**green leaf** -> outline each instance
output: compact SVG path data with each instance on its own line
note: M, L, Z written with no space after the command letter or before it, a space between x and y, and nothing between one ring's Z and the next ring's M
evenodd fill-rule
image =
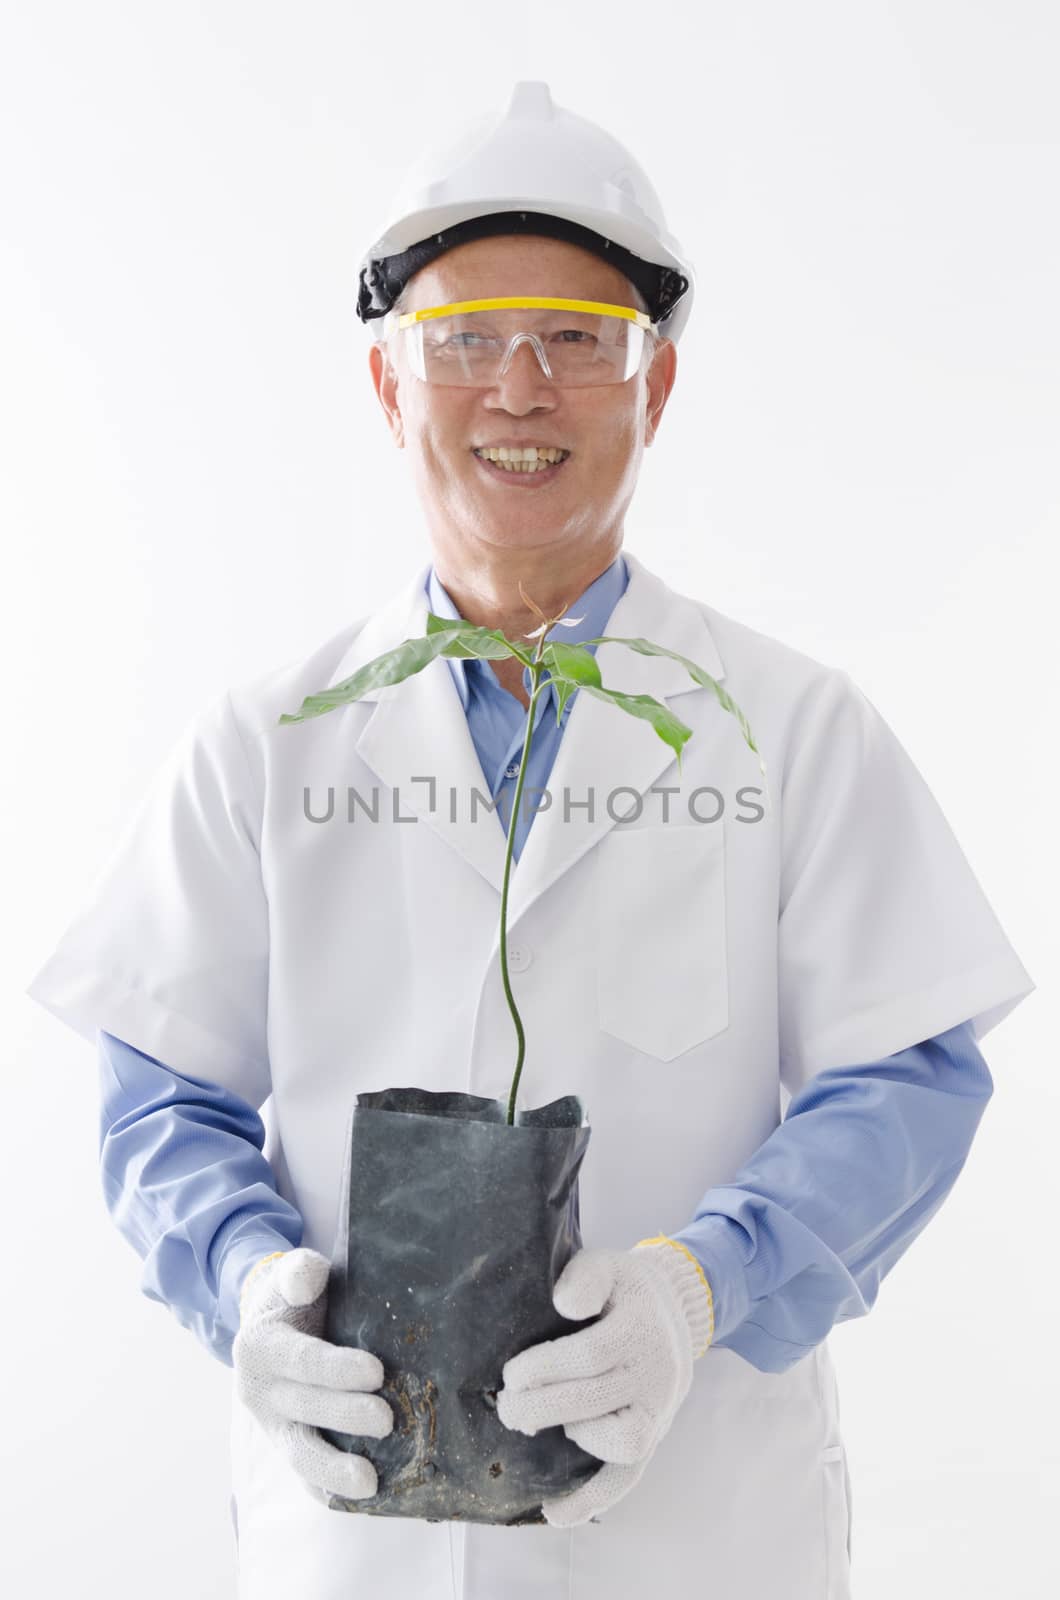
M584 682L578 683L561 676L557 669L553 674L558 696L563 686L567 689L564 699L576 688L615 706L633 716L649 721L660 738L675 751L680 772L682 748L692 734L692 730L683 723L663 704L650 695L633 695L607 689L598 683Z
M751 750L759 756L760 768L765 773L765 767L744 714L733 699L712 676L696 663L681 655L642 638L622 638L610 636L602 636L598 638L582 641L583 645L597 645L604 642L617 642L645 655L664 656L682 663L699 685L712 689L722 707L737 719L744 737Z
M570 645L557 642L550 642L545 645L542 655L543 662L554 676L558 674L578 684L593 684L603 686L599 666L593 654L579 645Z
M432 638L443 632L450 635L450 642L442 649L441 654L451 658L504 659L515 656L527 666L531 664L531 656L505 636L501 630L483 628L459 619L443 619L428 611L427 637Z
M561 723L564 709L568 700L579 686L575 681L552 675L552 680L554 684L557 710L557 728Z
M298 713L280 715L279 724L289 724L324 714L358 699L369 689L388 686L403 681L421 670L446 649L453 639L454 627L425 637L405 640L402 644L368 662L343 682L305 698Z
M560 642L547 642L542 652L541 663L555 684L557 728L561 722L565 705L577 688L587 683L602 686L600 672L594 656L579 645L567 645Z

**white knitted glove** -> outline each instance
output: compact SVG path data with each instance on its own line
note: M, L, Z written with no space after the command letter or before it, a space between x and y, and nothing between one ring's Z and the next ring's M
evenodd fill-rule
M320 1427L373 1438L387 1437L394 1425L394 1411L383 1397L369 1394L384 1382L384 1368L378 1357L362 1349L335 1345L320 1336L325 1324L329 1262L322 1254L304 1247L267 1256L253 1266L243 1281L240 1303L240 1325L231 1349L239 1396L315 1498L327 1505L330 1493L357 1500L377 1494L377 1469L367 1458L335 1448L316 1431Z
M659 1234L629 1250L583 1249L572 1257L554 1287L553 1303L562 1316L576 1321L604 1312L592 1327L532 1346L510 1359L502 1369L503 1388L497 1394L497 1412L505 1426L533 1436L540 1428L561 1425L572 1441L605 1463L573 1493L541 1503L547 1523L561 1528L586 1523L621 1499L639 1480L691 1386L693 1360L706 1351L713 1337L713 1296L701 1266L682 1245Z

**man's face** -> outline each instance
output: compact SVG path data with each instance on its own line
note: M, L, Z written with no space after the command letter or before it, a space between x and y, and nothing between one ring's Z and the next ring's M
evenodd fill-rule
M372 346L370 362L376 389L399 447L410 449L417 490L433 534L451 547L477 540L501 547L621 543L623 519L637 480L644 446L651 443L677 370L673 341L646 339L639 372L624 382L592 387L560 388L546 377L531 345L518 344L505 374L490 388L425 384L408 370L399 334L386 347ZM578 246L544 237L506 235L467 243L445 253L413 277L403 309L414 310L468 300L523 294L593 300L642 309L631 284L618 270ZM509 443L560 446L571 454L542 484L486 465L473 454L474 447ZM540 312L526 311L528 328Z

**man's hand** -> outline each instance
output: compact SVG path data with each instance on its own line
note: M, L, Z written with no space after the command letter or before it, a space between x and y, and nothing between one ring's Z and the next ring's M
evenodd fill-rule
M320 1337L326 1318L326 1291L330 1268L325 1256L305 1247L267 1257L252 1267L243 1282L239 1330L231 1347L239 1397L282 1451L313 1497L327 1504L331 1493L356 1500L376 1495L378 1484L376 1469L367 1458L335 1448L316 1431L320 1426L354 1435L383 1438L393 1430L394 1414L386 1399L369 1394L384 1382L384 1368L378 1357L362 1349L335 1345Z
M606 1249L582 1250L572 1257L556 1284L552 1301L562 1316L575 1321L604 1312L593 1327L532 1346L510 1359L501 1370L504 1386L498 1393L497 1412L505 1426L533 1436L540 1428L562 1425L568 1438L605 1464L573 1493L542 1503L545 1521L558 1528L583 1524L621 1499L638 1482L691 1386L693 1362L713 1338L713 1299L702 1269L681 1247L660 1236L626 1251Z

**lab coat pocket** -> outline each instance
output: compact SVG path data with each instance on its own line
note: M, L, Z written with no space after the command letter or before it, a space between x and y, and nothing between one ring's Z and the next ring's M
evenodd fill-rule
M598 843L595 865L595 931L598 1017L602 1028L645 1054L667 1062L716 1035L728 1026L724 818L712 823L616 827Z
M826 1600L850 1600L850 1575L852 1509L849 1474L844 1446L840 1443L827 1447L822 1453L822 1469L824 1476L825 1537L827 1554L827 1577Z

